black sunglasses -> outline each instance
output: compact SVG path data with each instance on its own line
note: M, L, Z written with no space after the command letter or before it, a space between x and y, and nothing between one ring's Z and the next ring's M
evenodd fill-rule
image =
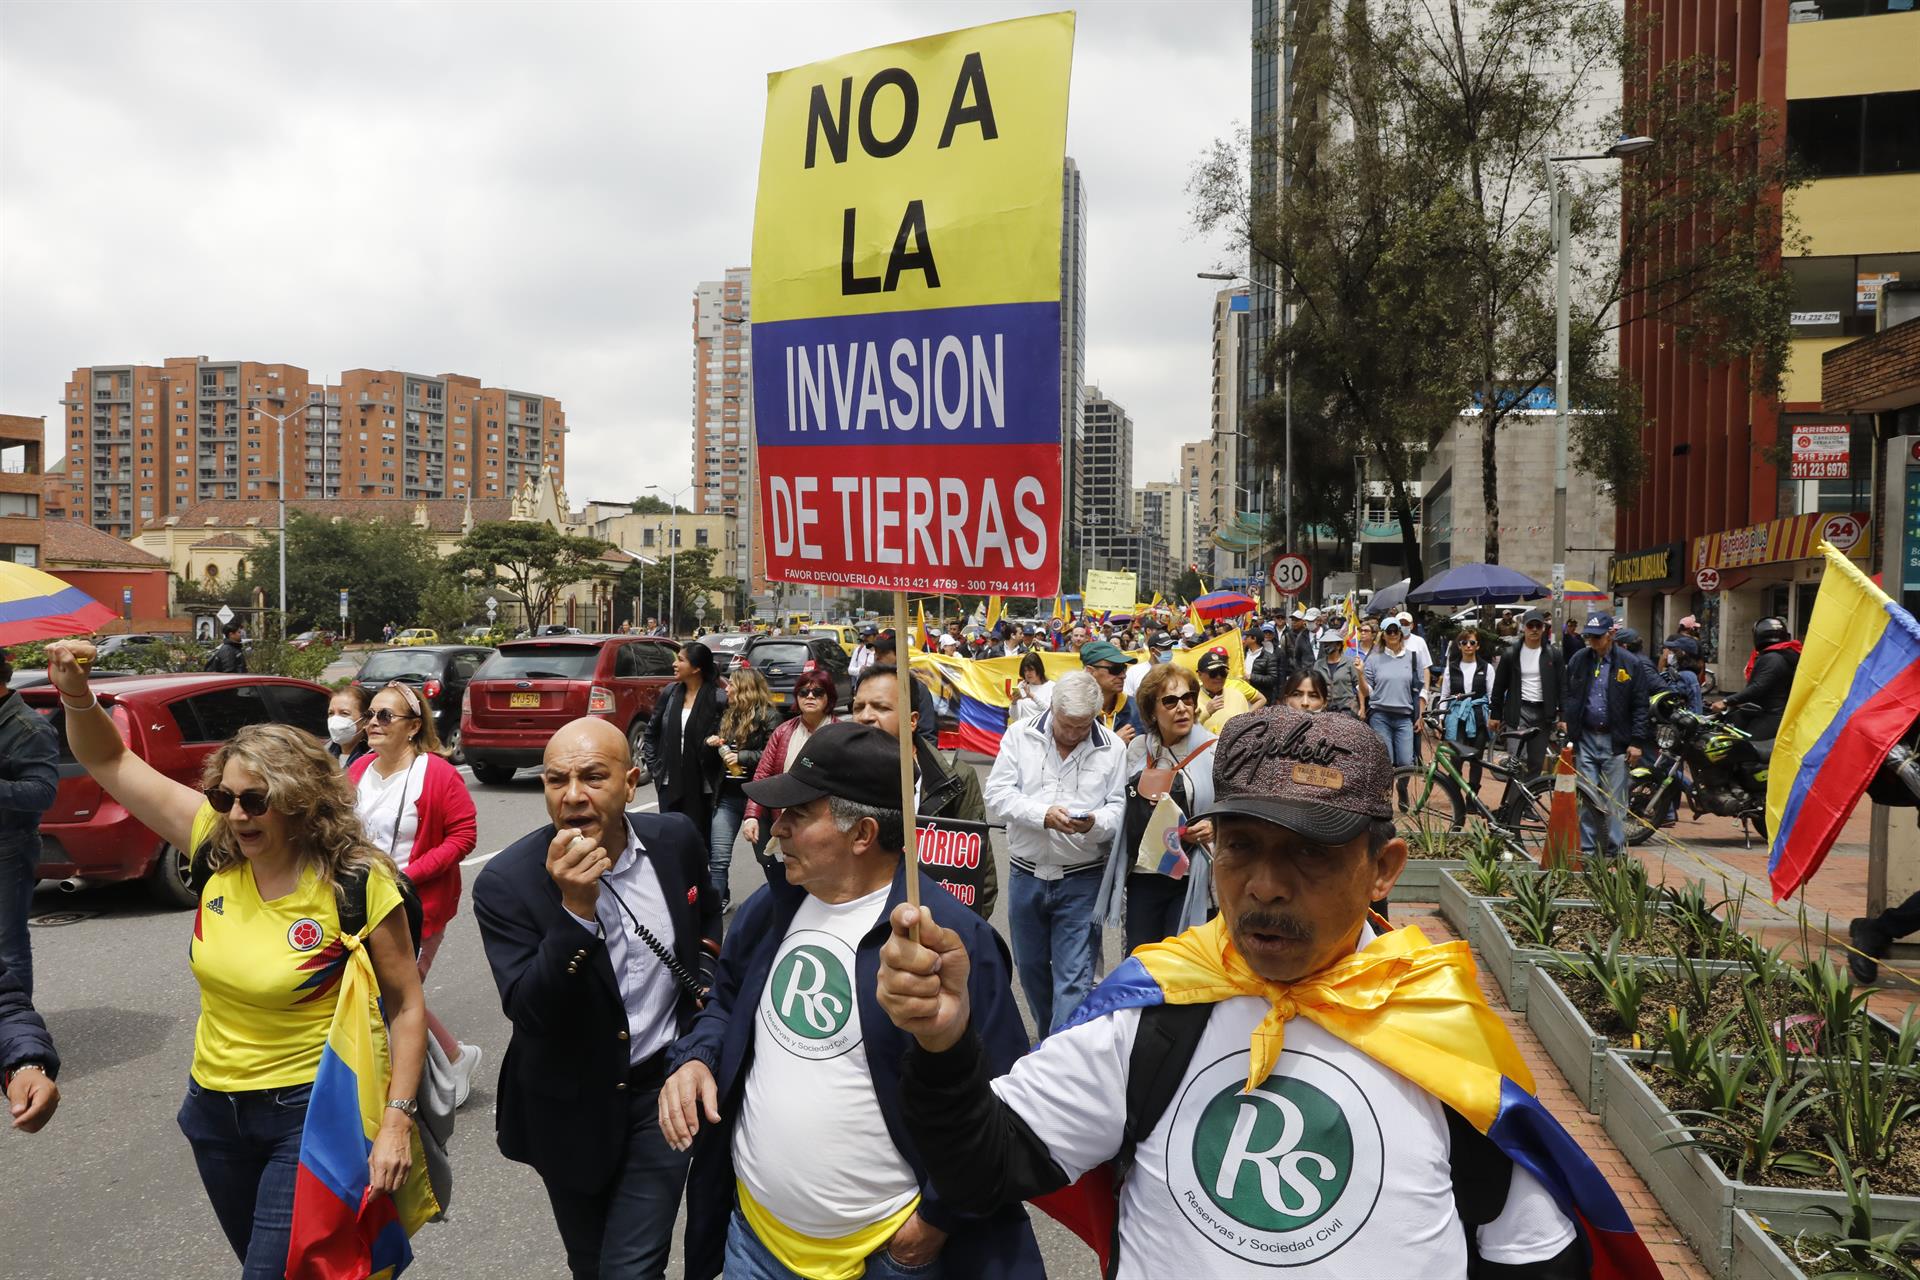
M805 689L796 691L795 698L824 698L827 696L824 691L816 689Z
M394 713L385 708L370 711L368 718L372 723L383 726L389 725L397 720L407 720L421 718L410 713Z
M1112 676L1126 676L1127 670L1125 665L1107 663L1092 665Z
M1528 620L1523 624L1525 628L1531 629L1543 627L1545 623L1539 620Z
M1172 694L1162 695L1159 700L1161 708L1172 710L1183 704L1191 708L1196 708L1199 696L1197 691L1190 690L1182 694Z
M222 786L206 788L203 793L208 802L217 813L224 815L230 813L237 801L245 815L256 818L263 816L269 810L269 797L266 791L250 790L237 794Z

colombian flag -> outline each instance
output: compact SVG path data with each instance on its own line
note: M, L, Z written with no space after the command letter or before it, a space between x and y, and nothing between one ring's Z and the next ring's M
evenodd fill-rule
M1164 941L1140 947L1088 996L1066 1023L1070 1027L1127 1007L1217 1002L1238 995L1264 995L1275 1005L1251 1039L1248 1089L1266 1080L1282 1049L1286 1017L1302 1016L1426 1090L1462 1115L1548 1190L1586 1242L1593 1280L1657 1280L1660 1271L1609 1184L1586 1153L1535 1097L1532 1077L1504 1025L1480 995L1466 942L1432 944L1415 928L1388 929L1368 946L1308 979L1290 985L1267 982L1256 975L1231 945L1223 921L1218 918ZM1093 1246L1107 1269L1118 1215L1110 1166L1102 1165L1068 1188L1034 1202Z
M1822 542L1818 547L1827 563L1769 765L1767 815L1772 837L1768 868L1775 901L1783 900L1813 876L1889 750L1920 717L1920 624L1832 546Z
M966 749L995 757L1008 723L1012 687L1019 682L1021 658L968 659L946 654L914 654L911 667L936 687L945 686L953 695L953 709L958 725L952 734L942 736L939 745L944 749ZM1082 667L1076 654L1041 654L1049 680Z
M411 1136L412 1169L400 1191L392 1195L370 1191L368 1158L384 1115L390 1069L387 1031L378 1011L376 978L362 938L347 936L347 961L329 1034L312 1091L300 1148L286 1275L289 1280L389 1280L404 1271L413 1258L409 1236L442 1212L428 1182L426 1161L417 1132Z

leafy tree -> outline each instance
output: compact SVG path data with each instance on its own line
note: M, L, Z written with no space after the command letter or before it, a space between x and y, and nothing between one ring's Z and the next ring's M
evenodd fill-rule
M232 579L211 578L196 579L184 574L175 574L175 599L180 606L197 605L213 607L225 604L238 607L247 604L248 590L243 586L244 565L239 576Z
M679 549L673 558L678 563L672 566L664 555L653 564L631 563L623 573L615 593L615 614L630 618L637 597L642 617L660 615L671 583L673 595L672 617L668 624L676 635L688 634L702 617L698 605L706 604L704 619L709 626L719 619L719 610L708 601L711 594L732 598L740 586L736 578L712 573L716 549L712 547L691 547Z
M1175 592L1179 600L1192 601L1204 593L1200 577L1196 570L1190 567L1181 571Z
M688 508L667 502L650 494L635 499L631 508L634 514L648 515L693 514Z
M1736 107L1728 69L1701 58L1650 67L1637 50L1660 47L1605 6L1513 0L1296 0L1293 19L1294 111L1279 139L1215 145L1192 182L1197 223L1271 263L1297 318L1263 355L1276 374L1291 355L1295 382L1295 444L1295 516L1318 495L1344 500L1312 523L1342 527L1353 494L1326 494L1324 466L1300 467L1301 441L1331 438L1338 451L1367 453L1392 481L1410 573L1421 579L1405 487L1422 455L1468 404L1476 404L1487 522L1482 558L1500 559L1497 434L1555 374L1553 247L1545 175L1549 155L1591 152L1608 133L1648 135L1656 145L1620 165L1554 167L1571 196L1570 391L1573 461L1614 495L1631 495L1645 466L1640 390L1613 367L1614 329L1625 320L1662 318L1702 362L1738 364L1757 395L1778 394L1789 341L1788 286L1778 255L1796 236L1781 218L1781 196L1794 182L1766 107ZM1584 109L1592 77L1614 66L1630 89L1625 110L1597 121ZM1248 169L1286 174L1271 200L1253 200ZM1277 415L1255 412L1256 440L1273 455Z
M374 636L389 619L408 626L417 617L421 593L438 572L438 553L430 534L419 526L381 521L333 520L296 512L289 514L287 537L287 602L289 631L338 626L338 591L349 589L349 621L354 635ZM236 589L243 594L259 589L271 607L278 599L278 538L272 535L248 554Z
M420 625L436 631L444 641L453 641L458 631L474 618L479 598L477 591L455 574L443 572L434 576L421 593L416 617Z
M523 605L529 626L544 622L550 615L558 589L592 575L599 556L610 548L610 544L591 538L564 534L542 522L489 522L476 525L446 562L446 568L484 589L499 580Z

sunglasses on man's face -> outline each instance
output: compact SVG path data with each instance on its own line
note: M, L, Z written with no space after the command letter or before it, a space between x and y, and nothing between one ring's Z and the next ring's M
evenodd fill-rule
M1524 623L1525 629L1539 629L1543 627L1544 623L1538 620L1530 620Z
M398 720L409 720L420 718L410 713L395 713L388 709L382 708L371 711L368 717L371 722L377 725L386 726Z
M269 798L266 791L250 790L237 794L221 785L204 790L203 795L216 812L223 815L230 813L237 801L246 816L257 818L263 816L269 808Z
M1112 676L1123 677L1126 673L1126 666L1117 664L1094 664L1095 668Z
M1168 710L1173 710L1183 704L1190 708L1196 708L1198 701L1198 691L1190 690L1184 693L1162 695L1159 701L1162 708Z

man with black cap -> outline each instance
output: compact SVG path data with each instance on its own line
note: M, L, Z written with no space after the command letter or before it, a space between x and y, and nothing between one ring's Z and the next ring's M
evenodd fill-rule
M1618 1275L1653 1278L1659 1271L1593 1164L1532 1095L1532 1077L1502 1020L1483 1002L1464 943L1431 944L1413 928L1391 930L1369 916L1367 903L1388 893L1408 855L1392 824L1392 768L1384 743L1358 720L1275 708L1236 719L1216 747L1214 820L1218 918L1132 953L1059 1031L999 1078L981 1054L968 1001L969 949L938 910L894 909L878 975L879 1003L914 1039L901 1078L906 1129L930 1156L934 1185L975 1209L1060 1192L1063 1221L1085 1207L1091 1220L1118 1224L1094 1246L1118 1251L1107 1273L1128 1280L1167 1276L1266 1277L1280 1264L1319 1277L1580 1277L1602 1249ZM1125 1171L1115 1202L1108 1177L1082 1177L1108 1163Z
M1628 805L1628 771L1641 757L1643 744L1650 741L1648 668L1643 661L1615 645L1614 618L1603 612L1590 615L1581 631L1587 644L1567 665L1567 690L1562 719L1575 750L1575 767L1609 799L1607 807L1580 805L1582 851L1612 857L1625 850L1624 816Z
M1506 729L1536 729L1533 735L1508 742L1508 751L1524 760L1524 778L1538 777L1544 769L1550 728L1560 714L1565 682L1564 660L1558 646L1547 642L1551 616L1545 611L1534 607L1523 616L1521 638L1509 647L1496 669L1490 697L1490 730L1497 738ZM1509 819L1519 814L1518 795L1510 795L1503 807Z
M28 923L41 849L39 830L42 815L55 804L58 792L58 738L50 722L8 687L13 673L5 650L0 648L0 958L30 999L33 992L32 950Z
M1030 1225L1017 1203L972 1214L955 1214L926 1179L924 1153L903 1137L897 1080L907 1041L873 1002L887 915L906 895L897 738L871 726L838 721L814 732L789 771L747 784L749 798L781 813L772 830L784 853L784 878L756 892L741 908L727 939L710 1001L672 1052L673 1071L660 1098L660 1127L674 1147L695 1151L687 1199L685 1276L706 1280L724 1270L728 1279L914 1275L1038 1277L1044 1274ZM921 901L954 929L976 961L963 983L985 1058L1001 1071L1025 1052L1026 1039L1009 987L1005 949L989 926L924 875Z

